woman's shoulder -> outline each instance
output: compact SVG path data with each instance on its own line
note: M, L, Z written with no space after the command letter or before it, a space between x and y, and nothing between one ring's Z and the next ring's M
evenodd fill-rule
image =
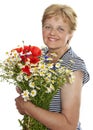
M89 73L88 73L86 65L84 60L75 53L72 49L71 47L63 56L62 58L63 64L64 65L73 71L78 71L79 70L83 72L84 74L83 78L83 82L84 84L89 81Z
M70 48L62 57L63 62L66 63L64 62L70 63L74 63L71 65L75 66L80 67L85 67L85 63L83 59L76 54L72 49L71 46Z
M84 62L84 60L75 53L71 47L70 47L67 52L63 55L62 59L68 60L72 59L77 62L78 61Z
M84 67L85 65L85 64L84 60L77 55L72 49L71 46L66 53L65 51L65 54L61 57L62 63L63 64L66 66L71 67L69 68L73 67L71 68L74 69L78 67Z

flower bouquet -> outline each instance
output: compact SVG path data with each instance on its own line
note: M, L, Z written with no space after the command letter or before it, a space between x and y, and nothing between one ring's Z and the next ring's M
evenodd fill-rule
M57 57L56 56L53 52L49 57L48 55L44 53L43 49L38 48L40 47L35 46L27 45L29 46L24 45L23 47L18 47L14 49L7 53L8 57L2 62L0 64L0 78L2 82L4 80L10 83L12 83L16 86L19 86L22 91L22 93L21 94L25 102L26 101L30 101L36 105L45 109L48 111L50 102L53 97L57 92L60 87L65 84L69 82L70 83L72 83L73 79L73 76L72 71L61 65L62 60L60 60L56 63L54 64L52 61L54 60L50 57ZM31 117L27 115L23 115L23 119L21 121L19 118L19 122L22 128L22 130L47 130L47 128L42 124L32 117Z

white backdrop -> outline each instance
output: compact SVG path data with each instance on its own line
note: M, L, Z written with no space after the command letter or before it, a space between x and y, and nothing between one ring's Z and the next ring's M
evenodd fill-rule
M81 104L80 119L82 126L83 130L93 130L93 124L92 126L93 116L93 101L92 103L93 95L93 68L92 70L93 64L93 60L91 60L91 55L93 55L92 47L93 41L93 16L92 12L93 12L92 4L92 0L76 0L78 1L72 0L52 0L52 2L49 0L0 0L0 59L1 61L4 57L5 52L17 46L18 44L22 44L22 40L24 40L26 45L27 44L42 46L43 45L41 29L41 20L44 9L49 5L54 3L58 3L67 4L73 7L77 13L78 17L78 27L71 42L71 45L78 55L85 60L87 67L91 77L90 81L83 87ZM14 101L17 94L15 90L15 86L7 84L8 83L0 83L0 129L5 130L20 130L19 124L17 120L19 118L21 118L21 116L17 111L15 105L15 101Z

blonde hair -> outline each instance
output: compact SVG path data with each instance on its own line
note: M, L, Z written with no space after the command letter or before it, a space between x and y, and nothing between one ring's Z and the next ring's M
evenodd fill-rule
M70 32L72 32L76 30L77 24L77 19L76 21L77 16L75 12L70 6L59 4L53 4L51 5L45 9L42 19L42 25L44 25L45 20L55 16L62 16L62 17L65 23L66 22L67 22L70 28Z

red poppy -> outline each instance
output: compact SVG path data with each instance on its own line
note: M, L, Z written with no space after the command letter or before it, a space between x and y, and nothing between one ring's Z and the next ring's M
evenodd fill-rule
M25 63L27 61L27 57L25 56L20 56L21 60Z
M30 63L36 64L37 63L40 61L39 58L34 56L35 57L32 56L28 59L30 59Z
M22 71L28 75L30 75L30 70L29 66L26 66L22 68Z
M30 45L28 46L25 45L23 48L23 54L28 53L26 52L31 52L30 46L31 47Z
M36 64L39 60L39 56L41 56L41 49L39 47L35 46L30 46L32 45L26 46L25 44L25 46L13 49L15 50L19 53L20 57L22 60L22 62L26 62L28 59L29 58L30 59L30 63Z
M20 53L24 50L23 49L22 47L18 48L12 49L15 50L19 53Z
M32 53L32 55L36 57L41 55L41 51L39 47L33 46L31 46L30 49Z

